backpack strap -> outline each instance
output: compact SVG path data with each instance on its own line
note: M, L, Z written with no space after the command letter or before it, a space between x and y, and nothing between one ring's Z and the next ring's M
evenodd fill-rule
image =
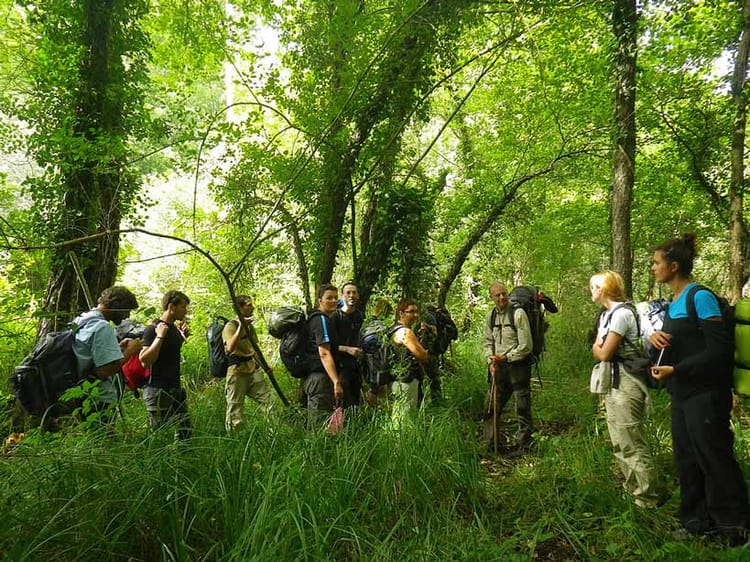
M511 303L510 304L511 309L508 314L509 318L509 325L514 332L518 332L515 324L515 315L517 311L521 306L517 304Z
M517 330L514 317L517 310L522 307L519 304L509 303L510 311L508 315L509 319L509 323L508 325L513 331L517 332ZM496 324L495 322L498 316L497 309L493 306L491 313L490 320L490 328L493 329L498 328L502 329L502 324Z
M718 297L708 288L699 284L697 284L690 288L686 296L686 310L688 318L695 324L699 324L695 302L695 295L698 291L703 290L709 291L718 301Z
M620 304L615 307L612 311L608 320L609 320L616 309L622 308L630 310L634 317L635 322L637 331L637 339L640 339L641 335L640 321L638 312L632 302L627 301ZM640 353L641 351L636 342L631 341L623 335L623 340L626 345L630 345L633 349ZM619 357L616 354L615 357Z

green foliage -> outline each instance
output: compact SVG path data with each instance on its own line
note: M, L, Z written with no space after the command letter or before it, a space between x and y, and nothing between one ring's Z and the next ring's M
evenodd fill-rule
M86 560L96 558L269 560L280 559L476 560L481 559L525 560L554 554L565 559L650 559L693 558L730 559L738 553L711 542L676 543L670 539L677 496L655 513L636 509L620 492L620 478L606 435L606 425L586 387L584 366L591 364L587 345L570 346L570 340L581 341L582 316L571 314L553 325L542 387L534 387L534 408L539 452L515 459L480 457L478 436L485 388L485 369L476 339L464 339L455 350L453 374L444 379L447 407L426 409L395 432L386 413L363 410L347 417L345 433L333 438L321 433L306 433L297 422L277 414L266 419L250 404L245 429L230 436L223 436L224 399L220 381L189 385L189 402L196 433L193 440L172 444L172 428L166 427L148 437L144 405L129 395L124 402L125 418L117 421L115 438L81 426L56 434L32 432L0 463L0 499L8 516L0 536L0 547L10 559ZM661 473L671 473L666 395L655 395L655 413L647 428ZM746 437L740 431L736 445L743 468L748 466ZM187 363L190 379L196 364Z

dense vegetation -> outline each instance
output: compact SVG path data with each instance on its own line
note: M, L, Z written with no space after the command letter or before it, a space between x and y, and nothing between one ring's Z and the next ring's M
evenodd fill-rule
M394 433L384 412L365 410L347 421L346 431L335 438L305 432L296 418L282 412L268 420L252 409L246 429L230 438L223 434L223 394L220 384L205 379L205 372L190 368L190 400L197 433L191 441L174 445L170 428L149 437L143 404L129 397L114 440L77 427L58 434L33 434L7 455L0 466L0 496L6 518L0 538L0 548L8 560L160 560L310 560L333 559L421 560L428 559L493 560L738 559L739 550L723 550L719 542L678 543L670 539L678 494L672 478L667 396L655 394L649 429L658 465L674 493L666 505L652 512L636 508L624 495L606 437L606 426L580 367L588 362L586 345L565 345L565 352L550 351L534 394L539 448L537 453L515 458L485 458L480 452L478 436L484 391L483 362L472 340L454 349L455 372L446 379L447 406L422 410L411 424ZM737 449L744 469L748 469L750 439L739 427ZM571 341L567 322L554 324L553 350Z
M25 428L26 439L2 459L0 551L10 560L171 559L623 559L736 557L716 552L714 543L680 545L669 540L676 497L657 512L638 511L622 498L602 419L584 384L591 361L585 341L593 313L586 284L591 273L612 266L632 281L634 299L660 293L649 274L650 248L681 231L697 232L701 254L695 277L735 299L748 276L748 230L744 215L747 56L750 49L750 0L613 0L607 3L572 0L275 0L107 0L0 1L0 385L2 434ZM357 280L365 301L376 295L448 304L462 331L443 408L425 410L410 428L394 435L381 412L363 411L336 440L303 432L292 411L268 420L255 415L240 436L223 436L221 385L209 379L201 330L215 313L231 314L231 294L249 291L257 297L259 326L279 304L308 302L315 283ZM169 443L169 432L148 436L142 402L129 398L113 441L76 425L54 435L37 432L15 413L4 381L40 334L70 320L115 280L135 290L142 307L135 316L146 322L164 290L178 287L191 297L194 337L185 350L185 368L197 438L179 447ZM482 459L477 434L484 383L477 335L490 282L538 284L558 302L542 380L533 397L540 434L538 454L514 459ZM649 433L665 476L671 478L667 396L657 395ZM737 455L747 473L750 456L744 420L737 418ZM293 397L294 383L277 367L284 390ZM275 341L265 337L262 347L273 358Z

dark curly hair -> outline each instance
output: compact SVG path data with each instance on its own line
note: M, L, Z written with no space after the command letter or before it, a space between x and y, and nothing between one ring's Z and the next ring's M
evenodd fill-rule
M681 274L686 277L690 276L692 272L695 259L697 255L696 242L696 235L693 233L684 233L681 237L670 240L656 247L654 251L660 251L669 263L677 263Z
M97 302L104 308L108 310L132 310L138 308L137 300L133 293L128 289L122 286L114 286L106 289L102 292Z

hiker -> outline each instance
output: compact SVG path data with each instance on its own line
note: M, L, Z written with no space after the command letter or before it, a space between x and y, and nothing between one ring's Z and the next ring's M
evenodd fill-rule
M168 421L176 421L175 441L189 438L191 434L191 426L188 412L187 395L181 384L181 363L180 358L182 345L190 334L185 321L190 300L183 292L172 290L163 295L162 304L163 312L159 320L147 327L144 333L144 347L140 353L141 364L150 369L150 380L142 392L147 409L151 429L155 430Z
M118 403L123 390L121 382L116 375L125 361L140 352L143 344L141 339L125 338L118 342L116 331L110 324L119 325L138 305L136 298L126 287L114 286L104 290L98 299L96 308L82 314L73 321L81 327L75 332L73 343L73 351L76 357L78 373L82 378L93 374L100 381L96 395L92 396L94 403L94 413L98 413L100 422L106 426L114 421L116 413L114 406Z
M395 364L392 370L394 381L391 386L394 399L392 414L394 425L398 426L405 415L410 411L418 409L421 390L421 385L424 374L423 365L429 360L429 354L420 343L412 328L419 321L419 309L415 300L404 298L399 301L396 307L396 329L392 332L391 340L395 348Z
M237 430L242 422L246 395L255 401L267 414L273 406L273 397L268 383L261 368L251 341L258 345L258 338L253 323L254 302L249 295L239 295L234 299L241 313L241 318L226 323L222 332L222 337L228 359L228 365L225 384L226 412L225 417L225 428L227 432ZM248 328L247 334L242 324L243 318Z
M424 366L425 373L429 382L430 396L430 401L433 406L439 405L442 398L442 387L440 375L440 363L441 355L438 348L438 321L436 315L437 307L433 305L427 305L417 333L421 345L428 351L429 357Z
M371 314L366 320L363 327L363 332L367 327L380 322L384 329L384 333L387 333L388 327L392 325L392 320L394 312L392 303L386 298L379 297L375 300ZM379 380L375 373L370 372L375 367L367 364L367 372L368 388L365 394L365 399L368 404L373 407L377 406L378 399L387 397L390 390L390 377L387 378L387 383Z
M359 334L364 321L364 314L357 308L360 299L357 285L352 282L346 282L342 287L343 306L335 310L330 318L330 323L336 336L337 345L336 354L338 372L342 381L344 395L343 400L343 408L359 405L361 400L362 382L361 364L358 359L363 352L359 345Z
M676 539L718 532L735 545L746 542L750 515L746 484L733 452L733 435L730 425L730 412L732 405L732 390L733 348L730 336L732 327L725 325L719 301L711 291L702 287L698 290L691 276L696 252L696 236L690 232L657 247L653 255L652 271L657 282L667 284L673 293L661 328L649 337L654 348L665 351L660 366L651 367L654 378L664 381L671 396L671 425L674 457L680 484L681 500L678 515L681 527L676 533Z
M305 376L302 384L305 403L308 411L308 429L314 429L322 426L327 415L343 400L344 394L342 381L337 369L334 353L336 348L335 335L331 327L329 318L337 308L338 296L338 290L334 285L326 283L320 286L317 295L317 309L309 317L307 321L308 337L307 350L310 367L310 373Z
M484 425L484 437L487 441L491 450L498 452L500 419L501 414L510 397L514 395L519 427L516 440L520 450L529 450L533 442L532 436L533 430L531 411L531 367L532 337L528 318L523 308L510 306L509 294L505 284L496 281L490 286L489 293L496 312L490 311L485 322L483 346L488 368L487 372L488 388L485 404L487 413ZM513 324L509 317L513 314Z
M591 277L590 284L591 301L605 308L598 320L598 329L591 353L598 362L611 362L616 374L611 389L605 396L606 419L615 457L625 478L624 486L626 491L633 496L636 505L649 508L656 507L660 502L659 488L655 468L645 435L644 422L648 409L648 391L645 381L634 373L627 372L621 359L637 353L637 344L639 333L636 316L631 310L622 306L626 302L624 281L617 272L605 271Z

